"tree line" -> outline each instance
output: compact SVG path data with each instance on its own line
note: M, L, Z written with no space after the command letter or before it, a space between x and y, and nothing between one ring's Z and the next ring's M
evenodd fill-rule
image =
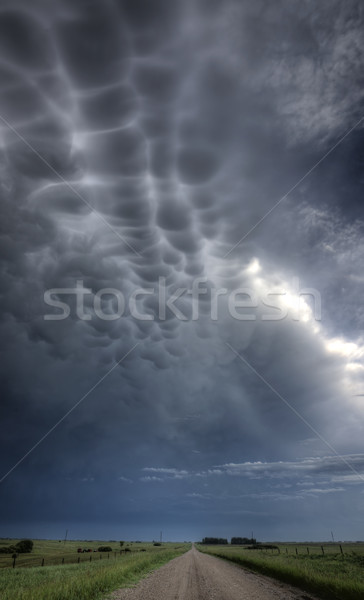
M224 545L229 543L226 538L208 537L204 537L201 543L208 545ZM238 537L231 537L231 545L239 545L256 544L256 538Z

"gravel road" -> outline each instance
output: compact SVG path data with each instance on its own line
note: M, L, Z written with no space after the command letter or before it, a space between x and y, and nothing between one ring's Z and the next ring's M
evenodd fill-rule
M133 588L123 588L113 593L110 598L114 600L317 600L312 596L295 588L277 582L267 577L254 574L234 564L212 556L201 553L194 548L181 556L174 559L148 576Z

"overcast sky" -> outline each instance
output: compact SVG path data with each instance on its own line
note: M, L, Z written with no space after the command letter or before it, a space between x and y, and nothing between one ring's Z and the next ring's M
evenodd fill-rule
M254 536L261 540L329 540L364 539L364 367L363 116L364 6L360 0L147 0L2 0L0 9L1 261L2 302L0 536L62 537L67 529L72 538L151 539L199 539L205 536Z

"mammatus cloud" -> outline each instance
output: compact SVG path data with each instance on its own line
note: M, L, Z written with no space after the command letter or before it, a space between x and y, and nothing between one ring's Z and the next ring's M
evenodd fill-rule
M180 2L127 0L36 2L3 1L0 12L1 88L0 96L1 180L1 334L6 350L1 386L4 404L2 468L5 474L123 355L129 355L85 402L8 479L4 501L22 516L22 489L35 476L34 498L46 496L58 516L82 494L75 482L86 481L93 499L83 514L92 521L102 485L137 508L148 483L161 502L173 506L176 522L191 514L178 504L176 486L184 486L185 497L196 503L229 494L232 515L236 508L234 498L245 496L245 514L252 510L252 500L284 493L268 487L276 480L292 484L301 497L343 495L356 480L310 429L272 392L273 388L362 474L363 310L361 180L363 94L360 75L363 53L361 8L357 1L275 3L274 8L266 2ZM120 516L117 500L108 507L108 514ZM59 500L52 490L61 489L64 481L70 482ZM70 311L66 319L51 319L65 308ZM315 520L321 519L319 509L310 504ZM234 489L248 480L249 490ZM247 362L244 366L227 343Z

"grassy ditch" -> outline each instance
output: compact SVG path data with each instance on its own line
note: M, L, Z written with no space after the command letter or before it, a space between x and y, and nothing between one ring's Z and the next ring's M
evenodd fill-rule
M120 587L132 585L149 572L161 566L170 560L182 554L189 549L190 545L165 544L161 547L155 547L145 544L143 552L131 552L110 560L102 560L84 561L79 564L75 563L53 566L18 568L5 568L0 570L0 594L1 600L97 600L102 598L108 593Z
M364 545L355 544L351 545L342 545L343 554L338 547L326 547L323 554L320 545L298 545L290 546L279 543L277 550L250 550L244 547L198 546L199 550L234 562L257 572L264 574L314 593L326 600L357 600L364 597Z

